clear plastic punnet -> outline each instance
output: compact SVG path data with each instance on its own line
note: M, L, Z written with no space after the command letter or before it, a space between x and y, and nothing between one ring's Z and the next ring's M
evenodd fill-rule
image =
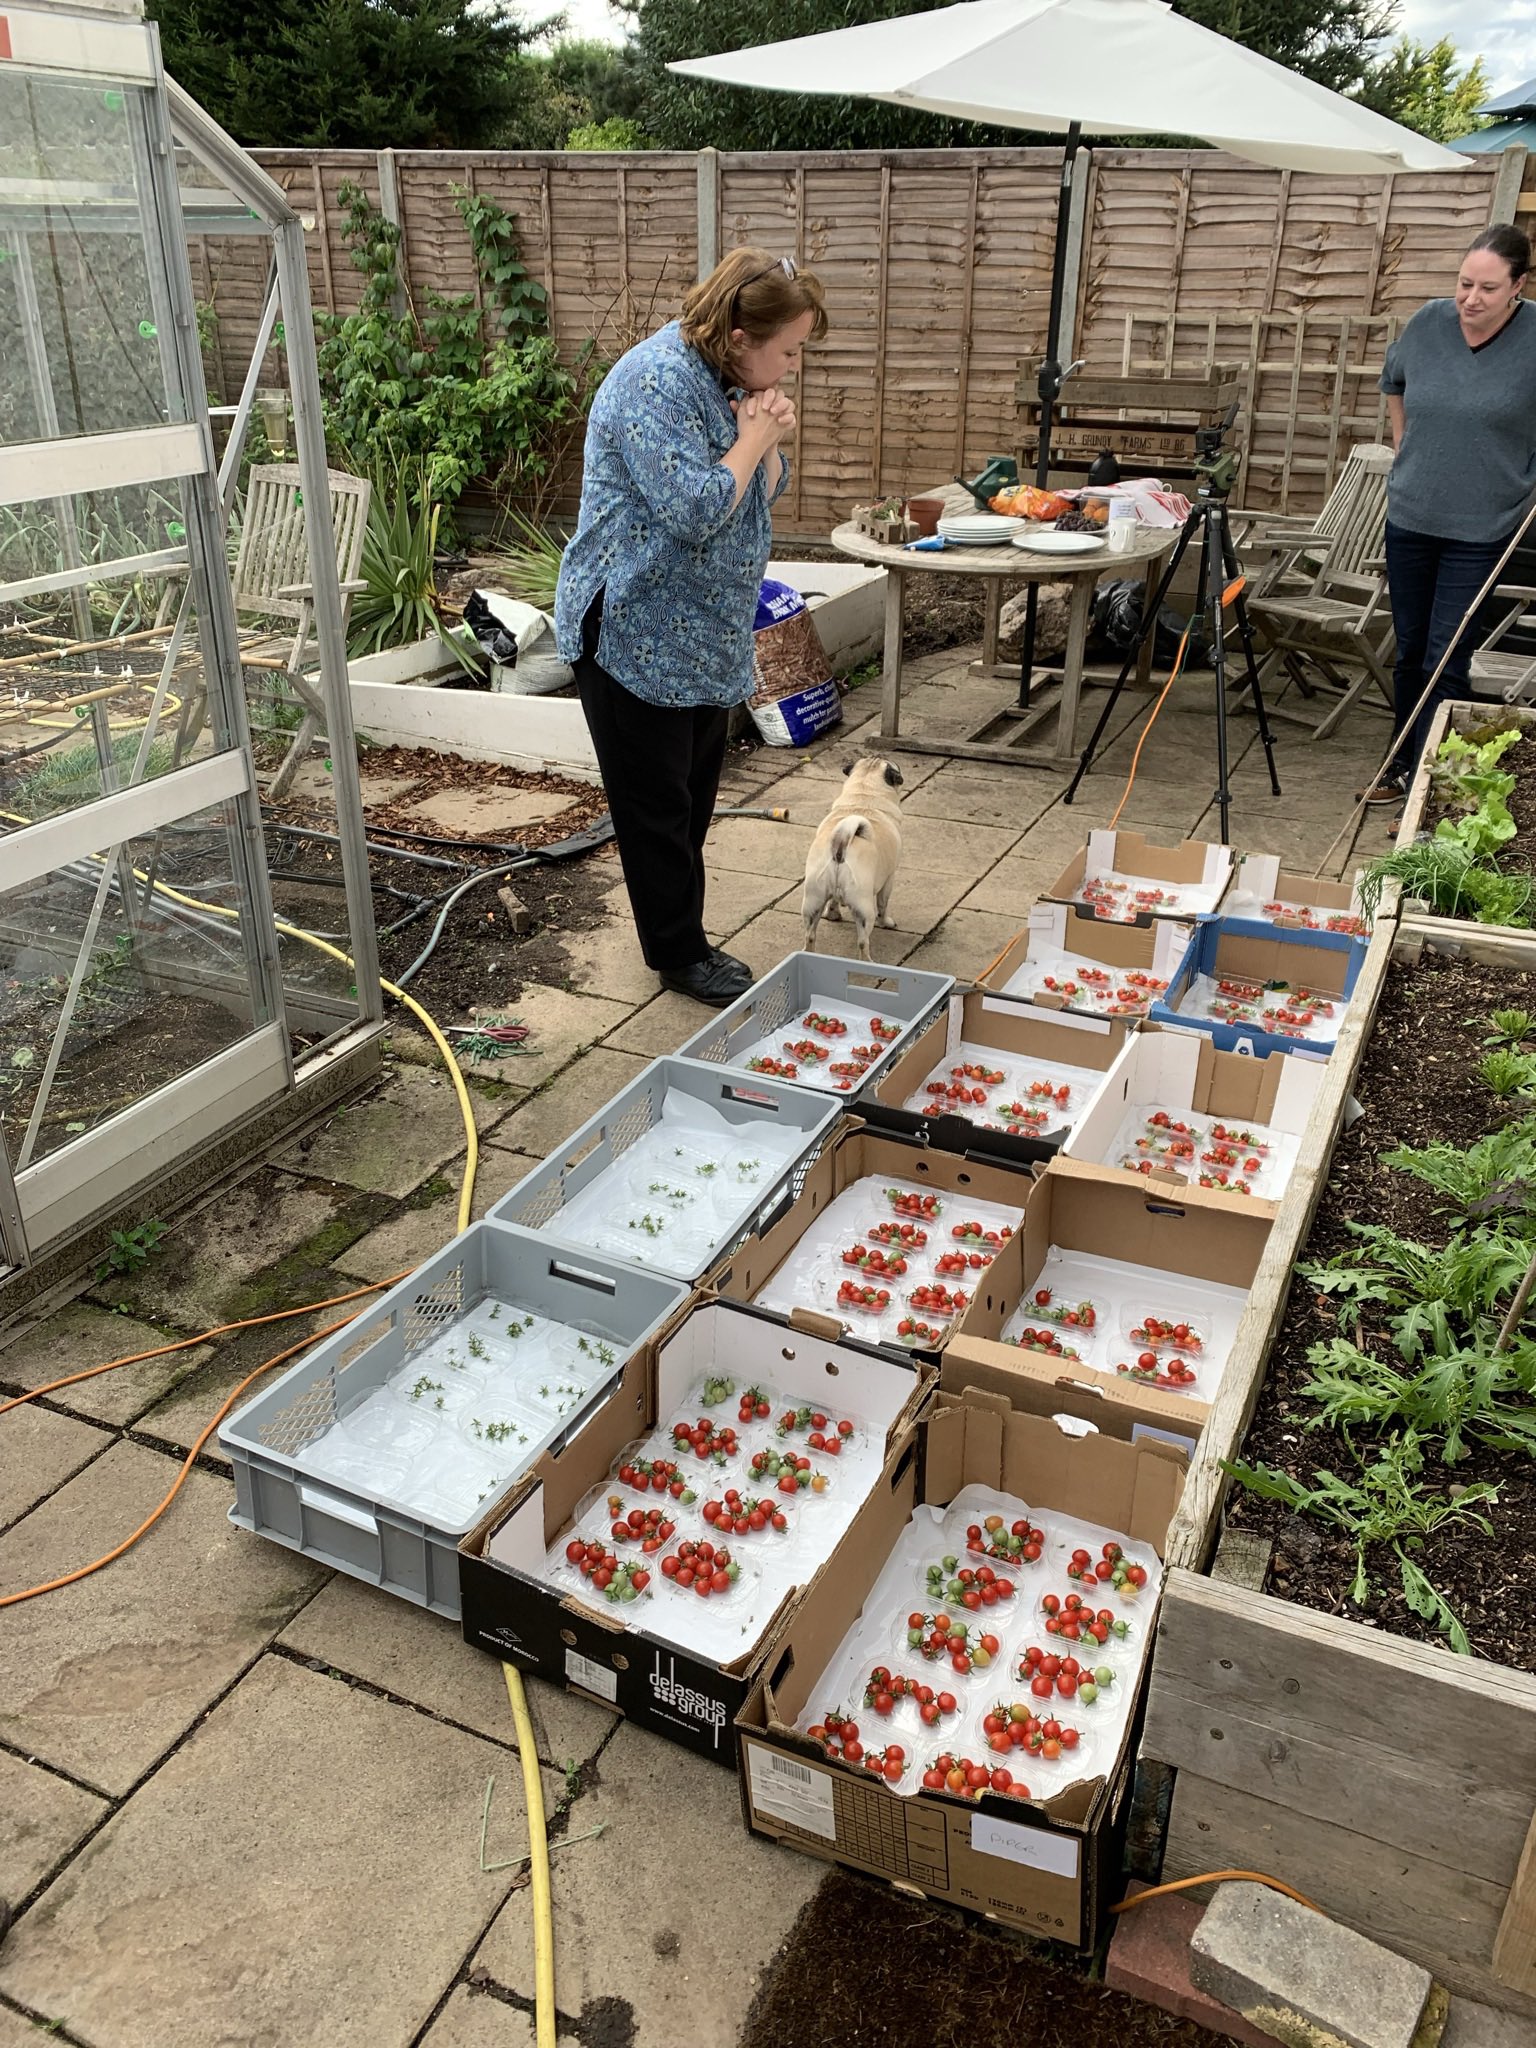
M846 1188L821 1212L755 1299L782 1314L801 1307L838 1319L850 1333L871 1342L918 1348L936 1344L973 1295L978 1278L1012 1237L1022 1218L1022 1206L1016 1208L868 1176Z
M956 1113L985 1128L1031 1136L1063 1136L1070 1131L1103 1081L1102 1071L1025 1057L961 1041L907 1098L904 1107L934 1119Z
M1152 1002L1167 992L1170 977L1139 968L1121 969L1106 967L1081 954L1040 942L1031 945L1029 957L1007 982L1001 993L1022 998L1046 997L1068 1009L1111 1019L1144 1018Z
M809 1693L798 1726L828 1752L903 1794L934 1793L971 1799L984 1791L1016 1797L1047 1798L1101 1772L1119 1751L1133 1703L1161 1577L1155 1553L1102 1528L1056 1514L1034 1514L1025 1503L972 1485L945 1507L918 1506L847 1633ZM994 1565L1018 1586L1013 1595L973 1609L946 1597L960 1570L977 1564L971 1531L999 1548L1016 1541L1040 1554L1028 1565ZM1073 1619L1076 1638L1060 1630L1069 1596L1090 1610L1092 1629ZM1100 1610L1111 1611L1111 1624L1099 1624Z

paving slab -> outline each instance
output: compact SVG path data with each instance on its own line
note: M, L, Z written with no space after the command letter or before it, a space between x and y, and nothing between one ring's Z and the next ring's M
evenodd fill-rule
M653 1054L618 1050L606 1043L586 1050L532 1097L514 1109L497 1130L497 1144L538 1160L546 1157L624 1087L638 1077ZM676 1034L663 1049L670 1050L690 1030L697 1030L704 1014L697 1005L664 993L630 1016L613 1036L617 1045L659 1004L673 1006L678 1019ZM698 1020L684 1029L682 1012L693 1014Z
M1061 780L1053 771L955 760L943 762L937 773L903 796L904 816L936 818L1003 829L1025 830L1058 799Z
M86 1368L156 1348L176 1339L178 1333L80 1300L51 1311L32 1325L21 1327L0 1354L0 1384L27 1391ZM115 1425L128 1425L211 1354L208 1346L196 1346L84 1380L48 1398L72 1413Z
M1426 1969L1257 1882L1221 1883L1191 1939L1191 1974L1194 1984L1291 2048L1414 2048L1434 1984Z
M460 1985L422 2039L422 2048L532 2048L537 2036L533 2015L490 1994ZM9 2047L0 2035L0 2048Z
M672 992L663 991L631 1016L605 1040L601 1049L637 1056L644 1062L676 1051L679 1045L702 1028L713 1013L705 1006ZM741 934L734 935L732 950L742 958ZM548 1150L554 1150L559 1140L551 1136ZM506 1133L514 1135L514 1126L509 1122ZM567 1125L567 1132L577 1126Z
M804 949L804 925L797 908L793 913L778 909L766 911L733 937L732 948L760 976L777 966L787 953ZM920 941L923 932L906 929L904 925L893 930L877 928L870 937L871 958L880 963L900 964ZM841 919L835 922L822 921L818 928L816 950L845 957L857 956L857 936L851 920ZM893 908L899 912L902 906L893 900Z
M322 1125L273 1153L272 1159L300 1174L398 1198L410 1194L464 1147L464 1125L455 1092L445 1073L397 1063L382 1084L362 1100L340 1106ZM521 1071L536 1064L532 1059L497 1063L486 1071L512 1083L512 1095L493 1098L469 1090L478 1133L484 1133L502 1119L537 1079ZM502 1070L511 1065L518 1069L516 1081Z
M1254 2026L1194 1984L1190 1974L1190 1942L1206 1908L1187 1893L1156 1898L1115 1921L1105 1968L1105 1981L1111 1988L1250 2048L1277 2048L1276 2036ZM1128 1888L1133 1894L1146 1888L1135 1883Z
M763 910L777 904L799 885L799 876L792 882L779 875L754 875L731 869L718 868L708 874L704 916L706 935L721 944Z
M950 912L940 925L907 955L904 964L914 968L954 975L962 984L976 980L1016 934L1024 920L1022 915L962 907Z
M906 812L904 807L901 821L902 845L900 876L904 877L914 871L935 869L944 874L982 874L1009 851L1024 831L1024 821L1000 826L976 824Z
M244 1178L217 1191L212 1199L177 1219L151 1259L136 1275L114 1277L96 1292L123 1299L134 1313L197 1333L226 1322L315 1298L308 1290L327 1262L379 1220L384 1206L369 1194L316 1184L264 1164ZM313 1141L320 1150L324 1134Z
M0 1750L0 1899L14 1906L30 1894L109 1810L108 1802L39 1765Z
M1064 861L1053 849L1045 846L1033 854L1028 851L1029 842L1025 839L1016 851L1000 861L960 899L960 906L966 910L996 912L1013 916L1016 928L1025 922L1029 910L1061 871Z
M502 1666L496 1658L465 1643L459 1625L339 1573L292 1621L280 1639L285 1646L380 1688L513 1750L517 1748ZM591 1758L612 1730L617 1716L577 1695L530 1677L524 1683L539 1757L558 1771Z
M227 1398L254 1370L290 1347L310 1340L346 1314L365 1311L370 1304L366 1301L262 1324L217 1341L209 1361L137 1421L136 1430L160 1446L179 1453L187 1453ZM334 1272L314 1288L314 1297L323 1300L349 1291L355 1284L349 1277ZM200 1455L227 1471L230 1464L215 1433L203 1447ZM225 1420L232 1419L270 1383L263 1378L238 1397ZM297 1354L272 1370L279 1376L297 1361Z
M3 1420L4 1459L0 1463L0 1529L15 1521L72 1476L114 1440L111 1433L96 1426L33 1404L11 1411Z
M806 858L814 834L815 824L783 823L753 819L728 819L715 822L706 841L705 858L709 872L730 869L758 876L783 876L787 881L803 877Z
M228 1523L229 1488L220 1477L194 1468L166 1516L109 1569L9 1611L0 1670L0 1737L16 1751L38 1756L109 1794L123 1794L187 1729L322 1582L325 1574L301 1557L235 1529ZM170 1488L179 1467L171 1458L137 1445L120 1442L0 1539L0 1585L22 1589L55 1578L89 1561L139 1526Z
M48 2048L48 2044L64 2037L49 2031L47 2023L40 2024L26 2018L9 2007L0 2004L0 2048Z
M443 1191L437 1199L419 1206L408 1205L344 1251L335 1262L336 1270L349 1278L364 1281L379 1281L412 1269L441 1249L455 1235L458 1200L458 1176L445 1170ZM490 1147L481 1149L482 1171ZM462 1157L455 1163L462 1169Z
M422 780L421 776L370 774L363 770L359 776L360 797L364 807L396 804L411 791L419 787Z
M596 1999L627 1999L634 2014L630 2048L728 2048L765 1967L824 1873L813 1860L749 1836L742 1828L735 1774L625 1724L598 1760L596 1784L580 1800L572 1820L577 1833L605 1820L607 1832L552 1859L558 2007L573 2018ZM526 1890L510 1897L474 1959L497 1983L532 1996L534 1971L531 1900ZM692 1931L702 1887L710 1892L712 1939L702 1944ZM711 1886L705 1873L728 1868L730 1883Z
M413 821L420 821L422 829L465 838L510 839L521 827L545 821L571 808L579 799L557 792L518 789L475 791L457 789L440 792L411 806L409 814Z
M481 1874L476 1846L486 1777L496 1774L496 1815L503 1841L527 1841L520 1777L504 1750L280 1658L264 1659L20 1921L0 1954L0 1989L35 2009L61 2013L94 2048L207 2048L217 2042L276 2048L311 2042L330 2048L408 2048L507 1890L510 1873Z
M658 990L657 976L644 962L625 898L620 899L609 922L586 930L560 933L560 942L568 980L575 989L635 1007L649 1000ZM514 1004L515 1013L522 1016L522 1009Z
M516 1095L480 1128L511 1114L511 1109L564 1068L576 1055L614 1029L639 1006L640 1000L610 1000L597 995L530 982L523 985L516 999L498 1007L497 1014L516 1019L530 1028L529 1053L496 1061L471 1062L460 1056L464 1072L509 1085ZM483 1016L492 1014L482 1008L473 1014Z
M1440 2048L1529 2048L1536 2031L1530 2019L1495 2009L1458 1996L1452 1996Z

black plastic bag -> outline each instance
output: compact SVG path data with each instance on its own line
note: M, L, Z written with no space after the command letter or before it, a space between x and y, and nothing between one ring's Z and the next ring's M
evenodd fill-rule
M1095 638L1114 656L1123 660L1137 646L1146 588L1140 579L1115 578L1097 586L1091 609L1089 626ZM1188 621L1167 603L1159 609L1155 630L1153 657L1156 666L1167 667L1173 662ZM1189 668L1209 666L1209 645L1203 617L1195 620L1185 664Z
M517 640L495 616L482 593L477 590L471 593L464 606L463 620L473 633L480 648L490 662L507 667L515 667L518 656Z

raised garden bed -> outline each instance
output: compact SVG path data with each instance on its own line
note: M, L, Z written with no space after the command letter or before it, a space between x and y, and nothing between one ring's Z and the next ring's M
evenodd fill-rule
M1402 1412L1327 1421L1313 1381L1327 1374L1375 1389L1416 1369L1392 1341L1414 1327L1434 1352L1433 1318L1410 1303L1432 1289L1406 1288L1398 1329L1387 1329L1392 1303L1368 1300L1350 1328L1348 1274L1311 1271L1342 1251L1347 1266L1391 1269L1390 1246L1348 1228L1362 1220L1443 1253L1456 1237L1483 1250L1501 1227L1512 1240L1504 1271L1478 1292L1464 1256L1458 1283L1476 1312L1447 1311L1447 1326L1486 1359L1531 1247L1522 1176L1505 1158L1454 1216L1448 1194L1381 1153L1443 1145L1435 1160L1447 1183L1479 1160L1473 1146L1493 1132L1512 1151L1522 1117L1507 1071L1480 1071L1488 1051L1520 1057L1520 1044L1483 1046L1492 1012L1536 1006L1536 938L1459 925L1427 932L1409 924L1389 967L1379 928L1353 1028L1329 1067L1328 1094L1355 1094L1365 1113L1332 1143L1337 1118L1318 1115L1253 1294L1253 1372L1230 1375L1192 1471L1177 1562L1196 1566L1233 1457L1268 1470L1262 1493L1232 1488L1217 1580L1170 1576L1142 1754L1177 1769L1164 1871L1168 1879L1226 1866L1271 1870L1365 1933L1415 1957L1453 1988L1536 2020L1536 1924L1529 1884L1536 1858L1531 1812L1536 1766L1536 1637L1524 1588L1536 1523L1536 1462L1515 1444L1535 1411L1518 1383L1508 1393L1507 1428L1465 1414L1466 1456L1443 1464L1446 1411L1477 1370L1458 1356L1438 1389L1419 1388L1416 1448ZM1324 1470L1372 1494L1378 1519L1364 1531L1347 1527L1358 1502L1283 1499L1294 1482L1315 1493ZM1345 1372L1341 1339L1376 1363ZM1464 1628L1471 1656L1443 1647L1452 1627ZM1417 1493L1425 1511L1416 1517L1396 1485ZM1289 1285L1298 1257L1310 1276Z
M1394 874L1403 886L1405 909L1413 917L1452 927L1473 924L1524 931L1536 924L1536 711L1481 703L1455 703L1441 707L1433 722L1423 758L1408 793L1394 853L1372 867ZM1463 847L1477 855L1475 871L1459 878L1454 867ZM1498 734L1521 733L1519 740L1500 744ZM1437 842L1450 835L1452 842L1442 854ZM1467 749L1482 746L1482 759Z

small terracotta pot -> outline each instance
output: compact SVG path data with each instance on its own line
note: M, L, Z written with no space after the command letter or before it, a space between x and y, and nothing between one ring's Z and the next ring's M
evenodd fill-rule
M916 525L920 537L932 537L936 534L939 521L945 511L945 501L940 498L917 498L907 501L907 513Z

